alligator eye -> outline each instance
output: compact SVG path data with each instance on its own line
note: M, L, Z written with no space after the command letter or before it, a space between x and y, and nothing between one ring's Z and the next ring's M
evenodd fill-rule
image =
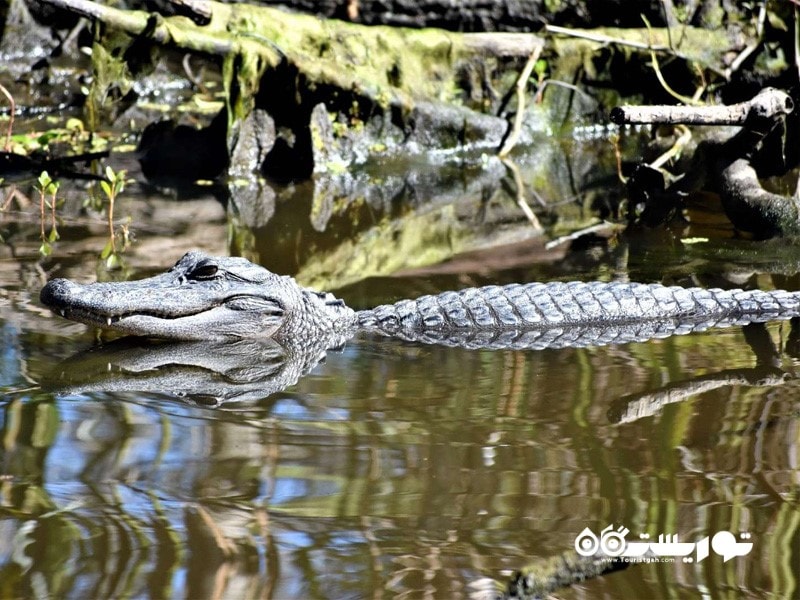
M188 274L189 278L196 280L206 280L215 278L218 272L218 267L214 264L200 264Z

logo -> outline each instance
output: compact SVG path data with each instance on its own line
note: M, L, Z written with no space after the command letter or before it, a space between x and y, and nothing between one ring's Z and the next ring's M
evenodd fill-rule
M625 538L631 530L621 525L615 530L613 524L603 529L599 537L587 527L575 538L574 545L575 550L580 556L589 557L600 552L602 556L615 558L620 557L629 562L653 562L660 561L668 557L682 557L683 563L700 562L709 556L711 550L726 562L737 556L747 555L752 549L753 542L739 542L734 534L728 531L719 531L710 538L706 536L697 542L680 542L677 534L668 535L660 534L656 542L644 541L634 541L628 542ZM750 534L745 532L738 536L743 540L750 540ZM649 534L640 534L640 540L649 540Z

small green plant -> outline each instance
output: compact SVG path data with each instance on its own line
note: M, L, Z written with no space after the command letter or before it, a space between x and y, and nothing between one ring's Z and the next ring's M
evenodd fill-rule
M41 230L40 234L42 242L40 246L39 251L42 256L49 256L52 252L52 244L60 238L57 230L56 213L57 200L56 195L59 187L59 183L51 178L47 171L42 171L37 181L38 185L36 189L39 191L40 217ZM51 214L51 225L49 234L45 234L45 209L49 207Z
M125 178L127 173L124 169L116 172L109 166L106 166L105 173L106 179L100 181L100 185L105 195L108 204L107 209L107 215L109 234L109 239L101 253L101 259L105 260L107 268L112 269L120 266L121 261L120 255L127 247L130 239L128 233L127 225L122 226L122 236L123 245L122 249L118 251L116 241L116 235L114 227L114 207L117 196L124 190L126 181Z

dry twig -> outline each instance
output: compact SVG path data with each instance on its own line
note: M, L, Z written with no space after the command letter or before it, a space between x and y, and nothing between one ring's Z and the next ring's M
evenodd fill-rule
M513 148L518 140L521 132L524 115L525 105L525 96L527 83L532 73L533 69L541 54L544 45L539 44L532 51L516 83L517 108L512 131L498 154L501 159L507 156Z
M535 214L530 207L525 197L525 189L519 169L514 162L506 158L501 158L501 161L512 174L516 189L516 201L527 218L535 230L543 230L541 224Z
M14 98L6 88L0 83L0 91L9 101L10 105L9 122L7 128L4 146L4 151L9 152L11 148L11 139L16 108Z

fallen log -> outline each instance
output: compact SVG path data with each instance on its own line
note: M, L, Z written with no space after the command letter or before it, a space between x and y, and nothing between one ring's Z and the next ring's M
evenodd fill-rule
M122 10L90 0L41 0L100 22L103 27L123 31L137 40L222 58L228 125L228 149L236 146L241 124L254 109L263 109L274 123L266 128L292 133L276 140L262 172L282 179L297 180L309 177L315 168L311 121L312 110L322 102L337 123L336 135L353 138L365 148L376 147L376 137L386 147L415 141L420 147L451 147L478 142L489 151L498 149L509 126L506 118L486 113L483 99L474 100L477 110L469 107L470 98L460 87L470 69L486 70L490 58L498 71L515 73L534 50L543 47L543 40L533 35L514 33L485 33L465 34L432 29L423 30L365 26L244 4L229 4L203 0L183 0L182 7L196 14L195 18ZM97 49L93 61L107 60L110 54ZM375 130L373 138L359 133L369 126ZM529 142L532 136L523 132L522 143Z

